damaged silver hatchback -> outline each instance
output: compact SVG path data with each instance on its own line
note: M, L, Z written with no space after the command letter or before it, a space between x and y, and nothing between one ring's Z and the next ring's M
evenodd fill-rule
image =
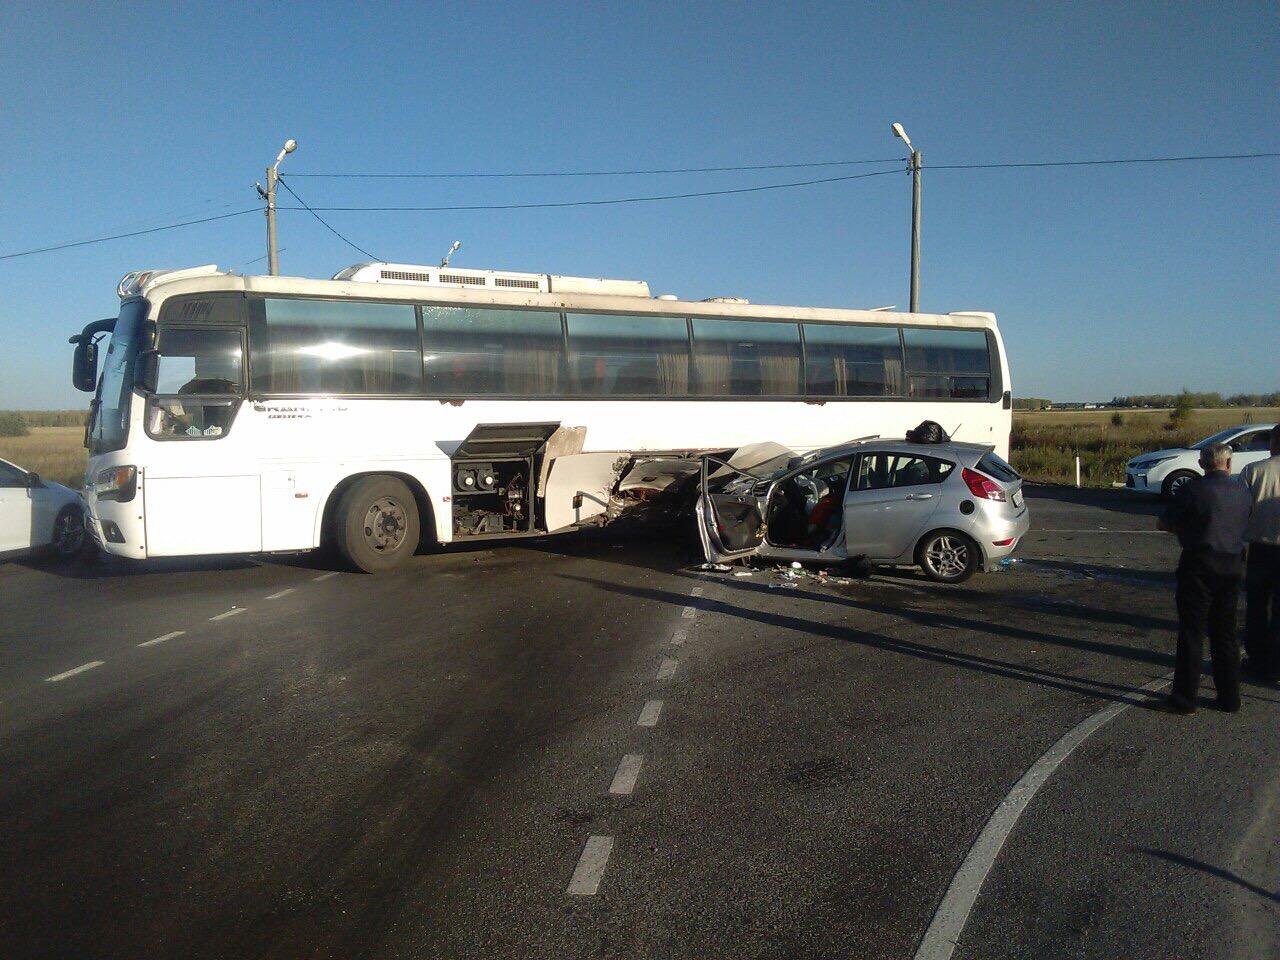
M989 570L1013 551L1030 526L1020 475L988 446L954 442L926 444L875 438L821 449L800 457L776 445L760 445L744 458L745 447L729 459L702 457L696 527L708 562L723 562L754 556L785 561L838 562L862 558L879 565L919 567L932 581L951 583L963 582L979 569Z

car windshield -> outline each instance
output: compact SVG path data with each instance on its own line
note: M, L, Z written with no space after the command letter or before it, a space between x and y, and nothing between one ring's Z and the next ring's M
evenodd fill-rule
M1190 449L1201 450L1215 443L1225 442L1239 432L1239 428L1228 428L1201 440L1191 445Z
M133 380L134 362L139 349L142 329L148 306L145 300L134 300L123 304L102 363L102 372L95 398L94 412L89 432L90 452L96 454L123 448L127 440Z

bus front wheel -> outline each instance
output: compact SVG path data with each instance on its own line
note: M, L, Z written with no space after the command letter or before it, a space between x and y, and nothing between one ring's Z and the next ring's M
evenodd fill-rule
M343 559L352 566L367 573L379 573L393 569L413 556L420 539L420 520L416 501L411 490L403 481L391 476L370 476L358 480L342 493L335 515L335 544Z

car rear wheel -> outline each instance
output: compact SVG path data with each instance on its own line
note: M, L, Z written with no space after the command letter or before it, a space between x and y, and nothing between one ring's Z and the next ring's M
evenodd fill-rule
M927 577L935 582L958 583L968 579L976 571L980 559L978 547L970 538L955 531L941 530L926 535L921 541L917 550L917 562Z
M420 539L420 520L416 501L410 489L403 481L391 476L372 476L357 480L342 494L334 518L334 542L342 558L353 567L368 573L379 573L393 569L414 555Z
M55 521L51 543L55 554L60 560L72 560L84 552L86 534L83 511L79 507L67 506L59 513Z
M1183 486L1190 481L1196 478L1197 474L1188 470L1179 470L1170 474L1164 481L1162 487L1162 493L1165 498L1173 498Z

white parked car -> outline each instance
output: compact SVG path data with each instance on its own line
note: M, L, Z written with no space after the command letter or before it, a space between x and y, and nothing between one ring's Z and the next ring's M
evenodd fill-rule
M1228 444L1232 450L1231 472L1236 475L1248 464L1269 457L1270 434L1275 424L1250 424L1225 429L1186 448L1173 448L1140 455L1127 462L1125 482L1127 488L1135 492L1171 496L1187 481L1203 474L1198 462L1200 451L1208 445L1220 442Z
M50 549L60 557L70 558L80 553L84 545L85 532L83 503L78 492L60 484L42 480L39 476L4 460L0 460L0 559L6 559L26 553Z

